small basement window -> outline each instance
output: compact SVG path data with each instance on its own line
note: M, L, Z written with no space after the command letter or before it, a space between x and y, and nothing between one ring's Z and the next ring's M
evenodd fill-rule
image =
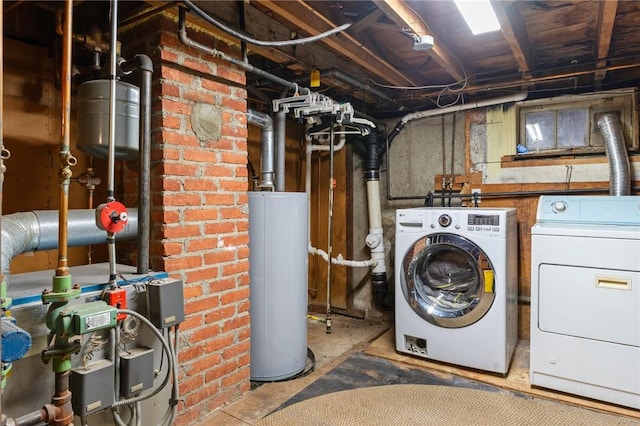
M636 129L637 123L635 109L636 102L635 91L628 91L623 93L609 94L597 94L581 96L571 96L524 102L520 103L518 112L519 124L519 144L526 149L524 154L521 147L519 151L524 158L527 154L534 154L561 155L581 153L604 153L604 142L600 131L597 126L597 120L602 114L612 112L618 115L627 145L631 148L638 148L637 133Z

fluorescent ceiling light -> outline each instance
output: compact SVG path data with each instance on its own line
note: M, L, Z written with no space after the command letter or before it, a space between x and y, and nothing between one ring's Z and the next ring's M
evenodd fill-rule
M474 35L497 31L501 29L500 25L489 0L453 0Z

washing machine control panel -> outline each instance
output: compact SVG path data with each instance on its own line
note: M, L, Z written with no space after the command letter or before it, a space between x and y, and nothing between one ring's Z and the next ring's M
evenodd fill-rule
M467 226L466 230L470 232L480 232L495 233L500 232L500 216L491 214L469 214L467 218Z
M430 209L416 208L410 209L398 210L396 218L396 231L400 233L434 231L458 232L481 235L489 235L494 236L503 233L505 217L494 211L484 212L469 212L464 209Z

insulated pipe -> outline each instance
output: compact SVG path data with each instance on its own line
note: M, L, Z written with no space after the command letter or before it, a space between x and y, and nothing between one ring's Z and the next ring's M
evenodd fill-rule
M275 136L276 134L275 153L275 182L276 186L275 190L278 192L285 192L285 173L286 151L286 114L282 109L276 113L276 129Z
M201 9L190 0L183 0L182 2L203 19L209 23L217 27L225 32L246 42L254 45L272 47L280 47L300 45L307 43L313 42L345 30L351 26L351 23L347 23L335 28L329 30L323 33L300 39L293 39L281 41L263 41L254 39L234 30L233 28L227 26L213 18Z
M610 178L610 195L618 196L631 195L631 173L629 160L623 132L617 115L612 113L602 115L598 120L597 123L599 129L602 133L609 162Z
M31 212L14 213L2 217L3 227L0 241L3 248L1 255L1 272L8 275L11 262L13 258L22 253L53 249L58 247L57 233L58 229L58 211L33 211ZM80 210L71 210L68 214L70 237L67 243L71 246L82 246L105 243L105 233L96 226L94 209L82 209ZM137 209L130 209L128 223L124 230L118 234L118 239L132 239L136 234L138 223L138 214Z
M247 119L248 123L256 125L262 129L261 136L261 179L260 188L274 189L274 165L275 151L274 134L273 121L269 115L261 112L249 109L247 112Z
M512 102L522 101L528 96L527 92L519 92L519 93L512 95L490 99L459 105L410 113L402 117L400 121L396 125L388 137L389 145L397 135L405 126L408 122L417 119L425 118L452 112L457 112L465 110L484 107Z
M224 52L214 49L208 47L188 38L186 31L186 19L184 6L179 8L178 33L178 37L181 42L187 46L228 62L246 71L267 79L282 86L298 92L302 94L308 94L312 92L307 88L301 87L296 83L291 82L262 70L254 67L248 63L243 62L227 55Z
M151 91L153 64L148 56L140 54L135 56L133 60L122 63L121 68L126 71L137 69L141 72L140 111L141 118L140 123L140 147L139 152L138 209L139 215L137 245L137 274L148 274L149 267L150 223L150 168L151 146Z

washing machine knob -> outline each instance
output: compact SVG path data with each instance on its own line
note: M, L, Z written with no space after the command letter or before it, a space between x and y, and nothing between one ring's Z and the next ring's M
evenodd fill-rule
M442 214L438 219L438 223L443 227L448 227L452 222L452 220L450 216L446 214Z
M567 207L568 207L566 202L564 201L557 201L552 204L552 210L556 213L558 213L566 211Z

